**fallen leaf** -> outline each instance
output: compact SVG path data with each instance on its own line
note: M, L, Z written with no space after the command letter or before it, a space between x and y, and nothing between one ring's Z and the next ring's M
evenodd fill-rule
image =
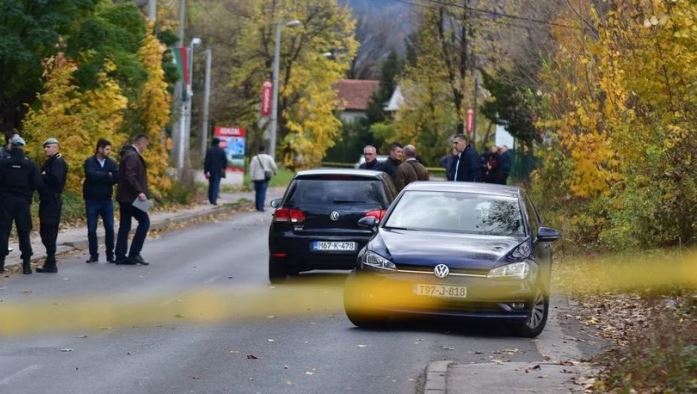
M59 351L63 352L73 352L73 349L71 348L64 348Z
M306 371L305 374L308 375L314 375L314 372L310 371Z
M175 318L184 318L184 315L183 314L179 314L179 313L175 315Z
M456 349L453 347L446 346L442 346L440 347L444 350L448 350L451 351Z
M360 344L356 346L359 348L366 348L367 346L368 345Z
M268 341L267 342L273 343L274 341L275 343L275 340L270 338L266 340Z
M248 359L255 360L259 358L251 354L249 354L245 357Z

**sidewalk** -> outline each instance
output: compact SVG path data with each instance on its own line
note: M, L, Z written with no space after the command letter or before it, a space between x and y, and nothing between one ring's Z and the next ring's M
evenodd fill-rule
M217 205L212 205L205 203L177 211L162 211L150 213L151 230L157 230L178 223L214 214L224 214L237 208L235 204L243 200L250 201L253 205L254 197L254 192L236 192L232 193L221 193ZM87 230L86 226L80 226L60 230L57 245L57 254L78 250L84 250L88 249ZM33 251L32 261L41 260L46 258L45 249L35 228L31 235L31 243ZM6 268L21 264L19 245L16 237L11 237L9 245L13 250L6 258L5 264ZM268 188L266 200L268 205L271 199L280 198L286 187ZM104 234L103 227L100 220L97 231L99 242L100 260L105 261L103 238ZM118 230L118 215L115 215L115 235ZM137 224L134 220L132 232L134 231Z

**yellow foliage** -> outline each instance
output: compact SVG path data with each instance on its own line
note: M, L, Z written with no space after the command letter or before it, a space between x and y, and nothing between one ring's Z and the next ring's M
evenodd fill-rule
M150 142L149 148L145 151L144 156L148 166L148 177L150 193L157 198L162 197L162 193L170 189L171 185L171 179L166 172L168 165L168 149L164 127L169 120L170 112L171 97L167 90L167 85L164 78L164 72L161 65L165 48L154 35L152 22L138 52L138 56L148 73L148 78L144 84L138 97L135 101L131 102L129 108L134 111L144 134L148 135Z
M108 61L104 69L98 76L99 81L98 88L82 93L71 76L77 68L75 63L61 56L46 61L46 74L45 93L38 95L40 107L30 109L23 123L23 128L27 141L30 156L40 165L45 160L41 146L44 140L50 137L55 137L60 141L62 155L70 167L65 190L79 193L84 177L82 166L85 159L93 154L96 143L99 138L109 139L116 146L126 140L126 136L118 131L123 119L123 113L128 101L122 94L118 84L107 76L108 71L113 70L114 65Z

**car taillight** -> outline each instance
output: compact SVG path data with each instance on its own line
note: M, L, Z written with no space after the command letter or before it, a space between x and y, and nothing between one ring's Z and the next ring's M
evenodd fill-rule
M283 222L300 223L305 220L305 216L304 212L298 209L286 208L278 208L274 213L274 221L279 222Z
M386 210L382 209L384 210L373 210L366 212L364 216L367 217L372 217L376 218L377 221L381 221L384 216L386 212Z

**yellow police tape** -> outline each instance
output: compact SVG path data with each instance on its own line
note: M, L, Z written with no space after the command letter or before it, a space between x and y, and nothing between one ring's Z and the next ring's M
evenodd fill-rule
M300 276L283 285L264 287L242 287L231 289L211 288L192 291L182 294L160 294L148 296L122 296L92 295L88 301L85 295L75 298L56 299L49 301L5 301L0 304L0 336L19 335L47 332L85 330L137 326L152 326L176 322L203 323L261 318L343 313L345 281L344 277L321 280ZM605 292L652 291L663 293L678 290L697 291L697 253L684 256L675 254L661 258L657 256L627 258L622 256L589 260L563 261L556 264L553 291L600 294ZM349 284L353 295L353 307L371 310L437 308L447 298L414 296L412 283L437 283L432 275L413 275L413 281L363 281ZM496 298L498 294L492 293L488 297Z

